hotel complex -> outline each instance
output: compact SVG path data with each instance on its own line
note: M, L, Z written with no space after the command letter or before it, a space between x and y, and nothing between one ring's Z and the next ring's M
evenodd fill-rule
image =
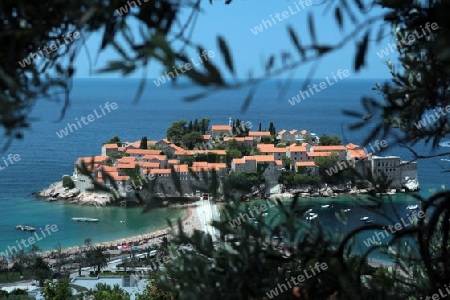
M279 147L262 142L264 137L270 137L270 132L249 132L247 137L234 137L231 133L231 127L226 125L215 125L203 136L204 144L213 145L219 141L225 145L233 140L248 148L257 147L258 155L245 156L233 159L227 163L225 150L187 150L172 143L167 138L159 141L148 141L148 146L160 150L148 150L139 148L141 141L129 142L119 144L103 144L100 156L78 158L75 162L75 168L72 178L77 189L81 192L93 187L90 178L80 173L77 168L82 162L87 163L96 182L112 186L101 174L107 173L117 184L119 193L121 197L131 196L136 192L135 187L142 185L142 180L147 182L156 178L158 183L155 187L155 192L170 195L176 195L177 191L173 178L172 168L179 178L181 189L183 195L192 195L196 189L193 185L200 187L205 185L205 176L209 176L214 169L220 177L233 172L263 172L266 183L266 192L278 185L278 179L284 169L282 161L283 157L290 158L292 171L301 172L313 176L319 176L319 167L316 163L318 158L333 155L338 156L338 161L355 167L357 171L361 173L369 171L374 178L378 178L384 174L392 181L391 188L402 188L407 182L414 181L418 182L416 162L405 162L396 156L379 157L368 153L361 147L353 144L330 146L320 146L318 136L305 130L281 130L277 135L278 140L292 143L287 146ZM216 162L194 161L199 154L215 153ZM131 170L138 170L141 182L134 182L129 175ZM191 156L193 162L191 166L181 162Z

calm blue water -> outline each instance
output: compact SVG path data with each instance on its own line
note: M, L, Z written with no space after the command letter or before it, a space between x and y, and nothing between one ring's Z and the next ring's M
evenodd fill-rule
M246 113L241 112L246 89L217 93L197 102L185 103L182 98L196 92L197 88L175 89L168 84L157 88L150 80L139 103L133 103L140 80L128 79L79 79L74 82L71 105L61 122L59 118L63 103L42 100L37 102L31 115L34 119L30 130L25 133L25 139L14 143L2 156L19 153L21 160L0 171L0 204L2 208L0 222L0 251L27 234L13 228L18 223L30 224L35 227L41 227L47 224L56 224L59 229L57 233L37 243L42 249L50 249L59 241L65 247L79 245L89 236L94 243L141 233L153 228L165 225L165 218L176 218L183 212L175 209L141 214L139 209L97 208L66 205L33 199L31 193L44 188L73 171L73 163L78 157L100 155L101 144L117 134L124 141L135 141L145 135L150 139L158 140L165 137L167 128L176 120L208 117L215 124L227 124L229 116L253 123L253 130L258 130L260 121L264 130L272 121L277 129L306 129L319 135L323 133L345 136L344 142L361 143L368 131L349 132L344 128L348 121L340 112L344 109L358 109L362 111L359 99L363 96L378 96L371 90L375 80L342 81L292 107L286 99L296 95L301 87L301 81L295 81L282 99L277 99L278 91L276 82L269 82L260 88ZM419 162L419 175L424 194L427 187L437 187L448 182L450 173L439 173L449 162L434 159ZM101 117L62 138L55 134L71 123L93 114L95 109ZM404 160L412 157L405 149L390 145L382 155L400 155ZM78 224L69 219L74 216L94 217L102 220L97 224ZM117 103L118 109L102 114L99 106L104 107L107 101ZM428 149L419 144L415 149L421 153L430 153Z

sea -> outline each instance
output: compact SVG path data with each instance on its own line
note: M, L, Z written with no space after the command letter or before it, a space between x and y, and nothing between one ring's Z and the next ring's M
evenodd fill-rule
M57 231L35 243L41 250L52 250L58 242L63 248L81 246L88 237L93 244L133 236L166 226L168 220L175 220L186 215L184 210L175 208L152 210L144 214L140 208L96 207L69 205L61 202L48 202L35 198L32 193L45 188L61 179L63 175L72 175L76 158L101 154L102 143L117 135L121 140L133 142L147 136L150 141L165 138L167 129L175 121L209 118L212 124L227 125L230 118L238 118L252 125L251 130L257 131L261 122L262 130L268 129L272 121L277 130L305 129L320 136L325 133L328 135L339 134L344 144L351 142L360 145L369 134L370 127L352 132L347 126L361 120L365 112L361 104L361 97L372 97L378 101L383 99L372 89L376 82L383 83L386 79L345 79L293 105L287 101L298 94L305 80L292 80L286 88L285 81L267 80L259 86L248 106L244 104L250 87L209 93L203 100L187 101L186 98L203 90L186 83L176 86L169 84L158 87L149 78L141 96L137 98L141 79L74 79L70 95L70 105L63 116L64 100L37 99L30 113L31 127L25 131L23 140L16 140L1 154L0 166L0 252L17 245L17 241L33 234L15 229L17 224L29 225L39 229L47 225L57 225ZM442 173L441 170L450 168L450 162L445 157L417 161L421 189L419 193L423 196L430 196L430 189L439 189L448 184L450 173ZM319 208L322 203L335 203L328 211L320 213L320 220L332 230L336 227L334 212L343 207L354 207L354 203L349 196L337 199L310 199L301 204ZM388 145L375 155L399 155L404 161L412 158L412 154L387 138ZM440 146L432 150L431 145L417 144L414 148L420 155L442 152L446 149ZM404 209L409 203L415 203L411 195L395 195L398 209ZM360 224L359 218L367 214L355 206L348 216L355 220L354 226ZM72 217L90 217L99 219L98 223L73 222ZM343 109L361 112L361 119L351 119L342 113ZM9 154L21 158L6 167L3 158L6 160ZM377 122L376 114L367 122ZM324 80L311 80L317 84ZM71 130L67 127L71 123Z

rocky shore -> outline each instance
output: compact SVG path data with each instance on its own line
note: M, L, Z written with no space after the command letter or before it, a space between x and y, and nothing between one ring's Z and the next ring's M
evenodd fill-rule
M105 193L80 192L79 190L75 188L71 189L64 187L62 181L51 184L48 188L37 192L33 194L37 198L44 199L49 202L54 201L63 201L72 204L84 205L103 206L110 202L110 196Z
M49 202L58 201L62 201L68 204L82 205L103 206L110 204L113 197L110 194L102 192L81 192L75 188L71 189L64 187L62 181L60 181L52 184L47 188L32 194L39 199L44 199ZM191 195L193 196L165 196L166 200L159 203L155 202L155 206L167 206L176 207L181 206L187 203L192 203L198 201L201 197ZM124 201L119 204L125 207Z

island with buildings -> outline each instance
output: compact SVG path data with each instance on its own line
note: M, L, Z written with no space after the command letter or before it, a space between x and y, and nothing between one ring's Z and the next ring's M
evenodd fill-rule
M356 144L341 145L338 137L336 141L324 134L321 138L307 130L283 130L276 132L272 124L268 130L250 131L251 125L238 120L233 122L230 117L229 125L213 125L209 128L209 121L191 121L188 126L186 121L175 122L168 131L168 137L157 141L144 139L133 142L122 142L118 139L103 144L99 156L77 158L74 164L74 173L69 176L74 185L66 186L63 181L52 184L49 188L36 193L36 197L54 201L62 199L77 204L107 205L112 199L136 197L136 193L146 193L145 186L149 181L156 180L154 192L159 195L199 198L199 187L205 187L205 177L215 172L220 179L230 179L247 188L249 197L292 197L293 192L300 192L302 197L318 196L323 197L333 197L339 194L356 194L368 192L370 186L355 185L345 173L350 167L361 174L365 174L375 179L385 177L392 182L385 193L414 191L419 189L417 162L404 162L397 156L377 156ZM89 192L93 187L91 176L97 182L115 190L111 193L101 192ZM84 163L89 167L90 177L82 173L79 168ZM175 175L181 189L181 194L174 180Z

